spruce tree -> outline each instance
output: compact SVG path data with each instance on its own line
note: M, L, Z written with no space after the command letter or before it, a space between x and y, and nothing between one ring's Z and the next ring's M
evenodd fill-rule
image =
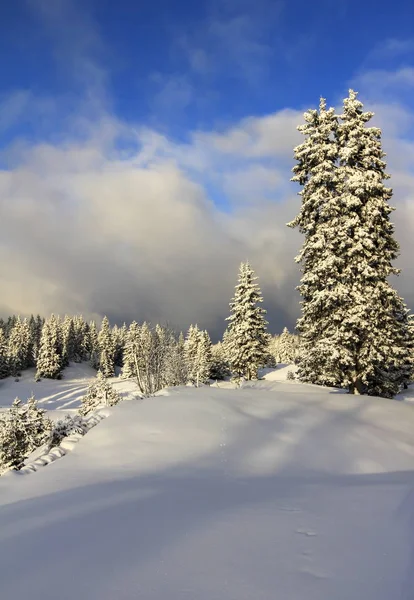
M282 333L279 338L278 342L278 351L281 363L289 364L293 362L295 357L295 339L294 337L285 326Z
M197 324L193 325L191 324L187 333L185 344L185 352L186 362L188 381L189 382L195 385L198 383L198 348L199 348L201 332L200 331Z
M82 399L82 405L78 413L83 416L87 415L99 408L113 406L119 403L120 399L119 395L112 385L108 382L103 373L99 371L96 378L88 387L87 393Z
M17 397L9 411L0 414L0 470L11 468L20 468L25 458L32 452L41 446L48 440L52 428L52 424L50 420L46 415L46 411L38 407L35 399L32 395L24 405Z
M74 321L72 317L66 315L63 321L62 326L62 338L63 342L62 347L62 362L65 367L70 365L68 364L74 361L77 355L76 348L77 342Z
M113 377L115 373L115 346L108 318L105 316L103 319L101 329L98 336L99 347L100 351L99 366L99 370L101 371L105 378Z
M212 365L212 346L210 337L207 331L205 330L200 332L198 348L197 349L197 378L200 383L206 383L210 377Z
M302 264L303 277L299 288L302 296L302 316L296 325L301 335L301 351L298 374L302 381L348 387L350 393L365 393L391 397L397 393L406 376L409 339L407 310L402 300L388 282L388 277L398 272L391 263L398 255L399 246L394 238L394 229L389 217L392 210L388 203L393 192L383 184L387 178L379 128L365 126L374 114L365 111L352 90L344 102L344 111L339 122L332 108L327 111L323 100L318 111L310 111L304 115L308 124L299 128L306 137L305 142L294 150L297 160L293 179L303 186L301 212L290 225L298 227L305 236L305 242L297 260Z
M216 344L211 346L211 364L210 375L211 379L218 380L223 380L231 374L229 364L226 356L225 343L220 341Z
M100 359L100 353L98 333L95 321L91 321L89 325L89 330L88 343L86 344L86 348L88 353L90 365L97 370L99 369Z
M37 369L36 378L38 379L43 378L60 379L62 370L63 369L62 358L60 354L60 346L59 333L58 329L59 325L56 318L53 314L43 325L37 362Z
M123 357L123 364L122 375L125 379L136 378L137 376L137 362L140 349L140 328L136 321L132 321L127 332Z
M297 328L301 335L301 354L297 376L303 381L314 383L335 385L341 380L334 358L334 344L327 330L330 307L336 303L338 294L346 295L346 289L337 288L335 274L343 268L343 258L340 251L336 253L335 246L342 247L335 230L341 217L342 209L339 201L338 148L336 137L338 118L333 108L327 109L325 99L320 100L319 110L309 110L304 114L305 124L297 128L305 137L305 141L294 149L295 157L298 163L293 170L294 174L292 181L299 183L303 189L299 194L303 200L299 214L288 226L297 228L306 237L301 252L295 260L301 263L303 273L299 288L302 298L302 315L297 324Z
M74 337L74 356L73 358L74 362L79 363L83 361L89 360L90 356L89 349L89 325L84 320L82 315L77 315L73 317Z
M256 282L257 278L250 264L247 262L240 265L238 281L235 290L234 298L230 304L231 314L227 319L229 322L226 346L232 372L239 378L244 378L248 380L257 378L258 369L265 365L267 356L268 336L266 329L267 323L264 317L266 311L258 305L263 302L260 288Z
M126 339L128 330L125 323L121 328L115 325L112 330L112 334L115 348L114 361L116 366L122 367L123 363L123 356Z
M3 328L0 328L0 379L6 378L10 375L10 371L8 359L7 342L4 332Z
M33 366L36 366L37 362L38 355L43 326L45 321L46 320L38 315L35 320L35 325L33 331L33 338L32 336L33 346L32 350L33 356Z
M188 380L185 345L185 339L182 331L179 335L178 339L171 350L171 354L169 367L170 377L170 385L177 386L186 384Z
M22 371L28 367L30 363L29 357L30 349L30 333L29 326L27 319L21 320L19 315L11 328L8 340L8 359L11 375L15 377L20 375Z

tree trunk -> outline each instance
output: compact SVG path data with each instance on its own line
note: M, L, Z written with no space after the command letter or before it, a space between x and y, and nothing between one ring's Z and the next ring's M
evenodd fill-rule
M349 386L348 388L348 392L349 394L358 395L362 395L364 392L364 387L362 382L360 378L356 377Z

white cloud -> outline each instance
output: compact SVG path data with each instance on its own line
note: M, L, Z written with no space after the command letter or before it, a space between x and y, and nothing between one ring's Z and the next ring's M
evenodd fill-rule
M57 144L37 144L14 156L14 167L0 173L0 220L3 234L0 246L2 302L0 312L82 312L88 315L108 313L112 319L167 320L181 328L194 321L216 333L223 328L239 262L249 257L259 274L272 327L277 331L285 324L292 324L298 312L296 287L300 275L293 259L302 241L299 235L284 226L298 211L299 201L289 181L293 147L298 139L295 126L302 121L299 112L286 110L263 117L251 117L223 132L194 132L187 144L176 143L151 129L128 125L108 116L98 124L90 125L88 138L81 142L68 138ZM393 202L397 207L394 217L403 253L399 264L405 269L397 284L410 305L414 306L413 268L411 263L414 223L414 144L402 137L402 124L413 116L406 108L398 127L389 130L384 138L395 194ZM384 104L377 106L377 121L386 120L388 106ZM226 197L233 201L231 212L222 212L219 202Z
M2 298L1 312L83 312L89 315L108 313L112 318L166 320L182 328L196 321L214 331L223 327L237 272L238 263L247 256L257 261L257 270L266 285L259 258L261 252L282 247L279 242L286 218L268 221L261 212L274 215L275 207L263 202L250 209L243 207L231 214L223 214L208 197L209 175L204 169L210 160L223 163L223 178L226 179L225 155L212 155L211 146L203 153L199 139L193 149L199 157L190 174L185 160L182 164L183 148L147 129L129 128L129 135L136 140L137 152L122 161L114 144L119 136L125 136L126 125L109 119L83 143L66 140L59 145L39 144L25 150L15 168L0 173L0 219L5 233L0 248ZM241 175L245 189L278 187L278 176L257 164ZM277 266L278 279L288 277L292 269L293 244L287 246L284 257ZM280 298L270 296L267 301L275 324ZM260 229L265 221L267 232L266 237Z

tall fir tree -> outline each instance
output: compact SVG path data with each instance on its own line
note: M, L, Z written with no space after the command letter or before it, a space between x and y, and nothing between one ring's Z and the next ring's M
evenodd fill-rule
M100 352L98 334L96 323L92 320L89 325L89 333L86 346L88 357L90 364L94 369L98 370L100 363Z
M60 355L59 322L53 313L50 318L43 325L37 362L37 367L36 378L38 379L43 378L60 379L63 367L61 353Z
M201 333L199 329L197 323L195 326L191 324L187 333L185 344L185 355L187 371L188 382L192 383L196 385L198 381L198 348L200 343L200 339Z
M22 320L19 315L11 328L8 340L8 359L10 371L12 376L17 376L21 374L21 371L29 367L30 363L30 331L28 322L26 318Z
M298 215L288 226L297 228L306 237L301 252L295 260L300 263L303 273L299 288L302 298L302 315L297 324L297 328L301 335L301 354L298 371L299 378L303 381L320 384L336 385L341 379L334 358L334 344L328 332L329 324L330 307L336 303L338 295L346 296L346 289L336 285L337 274L343 267L343 258L340 251L341 243L336 234L335 228L341 219L342 209L340 199L340 183L338 171L338 145L336 137L338 126L338 118L333 108L326 109L326 101L322 97L318 110L309 110L304 114L305 124L297 128L305 137L305 141L294 149L294 153L298 163L293 170L294 174L292 181L299 183L303 189L299 194L303 201Z
M140 349L140 328L136 321L133 321L130 325L127 332L123 357L123 363L122 376L126 379L137 378L137 362Z
M76 335L74 323L74 319L66 314L62 323L62 362L65 367L70 365L68 363L75 361L76 355Z
M0 379L6 378L10 375L10 371L8 359L7 342L3 328L0 328Z
M258 369L266 364L268 343L267 324L264 316L267 312L259 305L263 300L259 286L256 282L257 278L250 264L247 262L240 265L238 281L235 290L234 298L230 304L231 314L227 319L229 323L226 341L226 347L231 369L236 377L249 380L258 378Z
M278 343L278 352L281 363L285 363L289 364L293 362L295 357L295 339L293 335L289 331L285 326L282 333L279 338Z
M88 346L89 340L89 325L84 319L82 315L77 315L73 317L74 335L74 356L73 361L79 363L83 361L89 360Z
M101 329L98 336L99 347L100 351L99 368L105 378L113 377L115 373L115 346L108 318L105 316L102 322Z
M406 378L409 339L407 310L402 300L388 282L388 277L399 272L391 264L398 254L399 247L393 236L394 229L389 217L392 210L388 203L393 192L383 184L387 176L381 142L381 130L366 126L374 114L366 112L352 89L344 102L344 109L340 122L332 109L327 110L323 99L318 110L305 113L306 125L299 128L306 137L306 141L295 149L296 165L293 179L303 186L301 212L289 226L298 227L305 236L305 242L297 260L302 264L303 277L299 288L302 296L302 316L296 325L301 335L301 352L298 373L300 380L348 387L350 393L365 393L391 397L397 393Z

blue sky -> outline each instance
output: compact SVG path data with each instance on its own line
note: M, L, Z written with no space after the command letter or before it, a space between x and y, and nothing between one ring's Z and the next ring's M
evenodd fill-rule
M413 64L414 48L411 42L414 7L409 0L374 3L368 2L319 0L315 2L264 0L178 1L86 0L81 2L20 0L3 2L0 9L0 66L2 95L19 90L29 91L41 98L60 97L60 110L53 123L15 123L20 134L23 127L36 129L36 134L56 132L63 126L61 114L75 109L89 87L112 111L123 119L148 123L175 136L184 138L189 129L223 127L248 115L264 115L284 107L301 108L314 105L322 93L335 102L345 94L348 85L357 74L369 69ZM86 60L93 69L87 70ZM9 130L6 140L14 133Z
M134 2L126 0L12 0L0 3L0 264L0 317L12 313L80 312L98 319L106 313L116 322L133 319L166 321L184 329L192 322L221 333L240 261L250 259L260 278L272 331L294 326L299 309L296 287L300 274L293 260L301 245L300 236L285 227L299 209L298 189L290 181L294 147L301 140L296 128L305 109L317 105L321 94L338 109L350 86L358 90L366 107L375 111L375 124L381 127L394 194L396 233L401 245L399 290L414 309L414 93L414 8L408 0L378 3L362 2L241 0L169 1Z

